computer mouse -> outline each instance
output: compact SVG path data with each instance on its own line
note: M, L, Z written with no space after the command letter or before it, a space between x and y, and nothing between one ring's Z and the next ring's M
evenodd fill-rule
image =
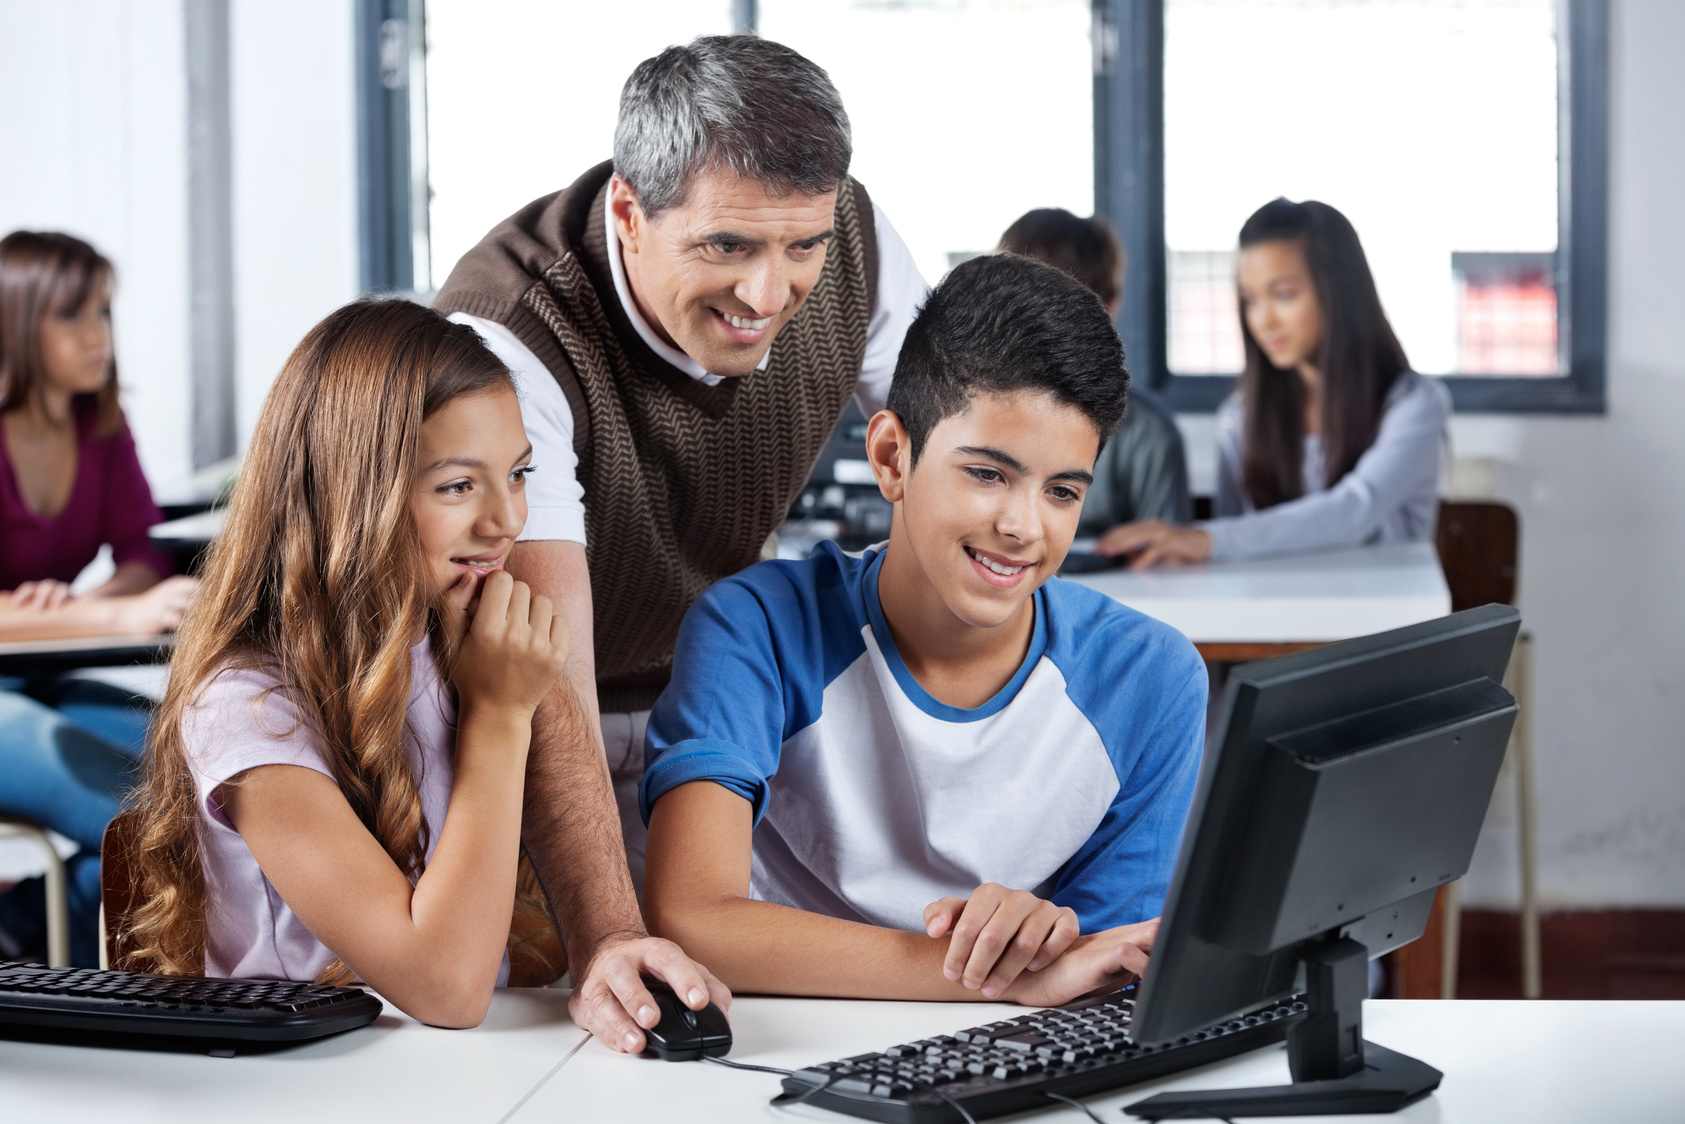
M732 1034L725 1014L712 1002L699 1012L689 1009L667 984L646 976L642 981L653 997L661 1014L656 1027L645 1030L646 1046L642 1056L660 1058L666 1061L696 1061L704 1056L724 1056L732 1047Z

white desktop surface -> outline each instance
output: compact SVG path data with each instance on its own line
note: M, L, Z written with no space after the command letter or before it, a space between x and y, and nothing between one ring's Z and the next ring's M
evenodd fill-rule
M1433 543L1394 544L1321 554L1155 569L1143 572L1114 570L1072 575L1067 579L1088 586L1179 630L1195 643L1291 643L1341 640L1435 619L1450 612L1450 595Z
M198 513L155 524L149 530L149 536L155 543L192 543L207 544L213 541L220 535L227 518L227 508L215 508Z
M1391 1118L1403 1124L1446 1124L1672 1122L1685 1121L1685 1067L1680 1061L1685 1034L1685 1002L1368 1001L1365 1008L1367 1038L1431 1063L1447 1074L1438 1091ZM745 1121L844 1121L848 1118L810 1105L774 1109L768 1102L781 1091L779 1077L698 1063L665 1065L652 1070L591 1040L518 1109L510 1122L683 1120L687 1124L724 1124ZM733 1060L793 1069L1024 1013L1017 1007L744 998L732 1006ZM1104 1120L1126 1122L1119 1108L1164 1090L1282 1084L1289 1080L1285 1046L1276 1045L1193 1071L1085 1100ZM1087 1119L1066 1105L1005 1119L1081 1124ZM1345 1116L1290 1119L1374 1123L1387 1117Z
M684 1121L688 1124L854 1120L808 1105L779 1110L768 1103L780 1090L779 1077L698 1063L665 1063L617 1054L584 1036L565 1016L566 991L499 991L486 1024L469 1032L424 1028L391 1010L373 1027L279 1052L218 1059L203 1055L51 1045L0 1040L0 1120L162 1122L293 1121L514 1122ZM1368 1038L1431 1063L1446 1073L1438 1091L1391 1118L1403 1124L1490 1124L1494 1122L1630 1124L1685 1121L1685 1066L1679 1062L1685 1035L1685 1001L1369 1001L1364 1008ZM793 1069L1024 1012L1013 1006L743 998L732 1005L733 1060ZM1160 1091L1285 1083L1288 1076L1285 1049L1277 1045L1169 1078L1085 1099L1103 1119L1124 1122L1118 1108ZM1010 1119L1081 1124L1075 1109L1052 1107ZM1386 1117L1291 1118L1356 1124Z
M39 1044L0 1038L0 1120L10 1124L79 1124L120 1120L128 1124L302 1124L346 1122L496 1122L550 1074L586 1036L566 1016L567 991L511 988L497 993L485 1024L471 1031L440 1030L414 1022L390 1004L373 1026L282 1050L217 1058L205 1054Z

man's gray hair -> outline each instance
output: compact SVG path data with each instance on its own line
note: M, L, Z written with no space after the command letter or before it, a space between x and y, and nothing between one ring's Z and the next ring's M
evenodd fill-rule
M692 175L720 168L761 183L776 193L826 194L838 188L847 174L852 152L850 124L838 93L823 69L784 45L748 34L698 37L686 46L673 46L637 65L623 88L614 140L614 168L629 182L649 218L684 202Z

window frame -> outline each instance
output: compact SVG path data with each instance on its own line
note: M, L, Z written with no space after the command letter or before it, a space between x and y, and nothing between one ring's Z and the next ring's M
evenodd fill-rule
M1164 222L1164 0L1093 0L1095 172L1095 210L1113 221L1127 249L1124 305L1118 320L1132 374L1182 412L1211 412L1232 390L1237 376L1174 375L1167 369L1167 269ZM1450 375L1445 377L1456 411L1468 413L1606 413L1608 165L1608 13L1604 0L1558 0L1559 235L1557 257L1558 345L1566 375Z
M426 135L425 64L426 0L356 0L353 8L357 129L360 288L366 293L417 293L417 276L430 274L429 199Z

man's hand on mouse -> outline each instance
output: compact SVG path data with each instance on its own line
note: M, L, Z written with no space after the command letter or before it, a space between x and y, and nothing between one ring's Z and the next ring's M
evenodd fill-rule
M658 1006L639 976L648 975L665 981L690 1010L701 1010L711 1001L723 1011L730 1009L731 992L704 967L688 958L676 944L659 938L629 933L603 941L577 981L569 1003L569 1013L575 1023L617 1052L638 1053L646 1047L643 1030L656 1027L660 1017Z

